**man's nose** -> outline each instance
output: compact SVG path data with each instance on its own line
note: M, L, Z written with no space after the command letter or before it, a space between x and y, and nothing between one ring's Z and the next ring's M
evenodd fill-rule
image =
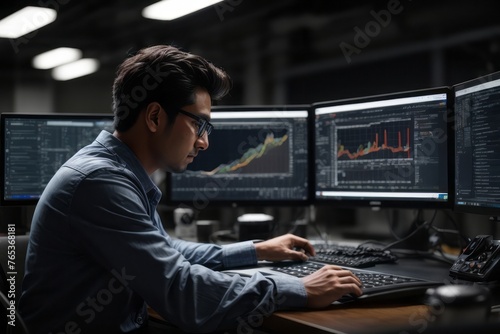
M209 146L209 141L207 132L205 131L202 136L199 137L197 141L198 143L198 148L202 150L206 150Z

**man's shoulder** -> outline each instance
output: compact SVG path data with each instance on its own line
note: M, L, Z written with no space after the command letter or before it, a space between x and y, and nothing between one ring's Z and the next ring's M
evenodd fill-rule
M78 172L84 175L88 175L98 171L106 172L107 171L123 171L127 165L116 155L104 150L85 150L85 149L76 154L65 163L64 162L63 167L69 168Z

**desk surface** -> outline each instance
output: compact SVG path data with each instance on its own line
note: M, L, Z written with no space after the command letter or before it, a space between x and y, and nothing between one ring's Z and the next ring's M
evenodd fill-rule
M405 329L413 327L416 329L423 328L427 319L427 307L424 305L386 304L379 304L349 305L333 305L327 309L317 310L297 311L277 312L265 319L262 328L265 331L281 333L375 333L387 330Z
M261 329L269 333L321 333L358 334L391 333L395 334L406 333L430 333L434 334L447 332L460 333L500 333L500 312L491 313L490 321L484 321L474 313L465 310L458 317L454 316L453 322L441 328L437 320L441 315L429 310L424 303L424 296L418 296L383 300L365 300L347 304L333 305L325 309L317 310L283 311L277 312L264 319ZM435 260L423 259L403 259L396 265L381 265L370 268L370 270L407 275L428 279L446 284L449 280L449 265Z
M316 334L320 333L353 334L440 334L444 333L465 334L475 333L488 334L500 334L500 314L496 311L491 313L488 321L476 314L465 312L460 318L446 318L447 322L439 323L440 314L428 309L426 305L393 304L378 304L369 305L333 306L323 310L277 312L264 320L261 329L268 333L301 333Z
M406 297L388 300L365 300L353 303L337 305L332 305L326 309L278 312L263 320L262 329L267 332L274 333L361 333L369 334L391 332L399 333L400 331L417 332L421 331L430 325L428 310L423 297L418 295L413 297ZM411 276L430 280L442 283L448 283L449 265L435 260L423 259L401 259L398 264L386 264L368 268L370 270Z
M426 306L422 305L388 304L378 304L350 305L333 305L329 308L317 310L289 311L277 312L268 317L261 319L254 319L244 324L244 328L238 328L237 333L250 333L257 329L266 333L301 333L314 334L318 333L357 334L367 334L382 333L388 330L393 330L398 333L403 329L408 329L417 331L427 326L428 319ZM149 309L150 317L156 321L161 322L162 326L167 326L163 319L153 310ZM184 333L177 329L175 333ZM233 333L232 330L225 333Z
M267 333L306 333L369 334L392 333L396 334L405 333L437 333L450 332L441 330L435 331L431 330L437 325L433 322L436 318L423 303L423 296L416 296L385 300L372 300L366 299L351 303L336 305L332 305L325 309L311 310L280 311L268 316L250 319L243 329L238 328L237 333L251 333L257 330ZM416 259L405 259L396 265L381 265L370 268L370 270L412 275L446 283L448 279L449 265L434 260ZM494 324L479 323L478 326L487 326L487 328L481 327L479 333L499 333L500 323L500 316L497 316ZM465 333L476 332L469 327L464 331L455 331L455 333ZM152 314L154 319L158 315Z

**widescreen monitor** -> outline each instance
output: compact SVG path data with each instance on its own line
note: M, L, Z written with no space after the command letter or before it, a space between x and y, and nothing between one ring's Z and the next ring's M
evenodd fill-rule
M500 71L490 75L481 77L455 86L455 129L456 133L455 150L455 210L459 212L486 214L493 216L500 216L500 136L499 132L500 126Z
M0 200L2 205L35 205L49 181L62 164L81 148L93 141L102 130L112 131L113 125L113 115L81 114L38 114L2 113L0 117L0 129L1 133L0 148L2 153L0 166L2 183Z
M230 206L253 205L259 206L304 203L310 199L309 176L309 143L309 106L215 106L211 113L211 122L214 126L214 131L209 135L209 149L200 152L194 162L190 164L185 172L169 174L167 180L167 190L166 203L202 209L212 205L226 205Z
M444 208L453 205L450 199L451 169L448 161L452 135L449 130L451 89L445 87L317 103L312 105L315 119L315 198L317 203L336 203L339 207L352 206Z

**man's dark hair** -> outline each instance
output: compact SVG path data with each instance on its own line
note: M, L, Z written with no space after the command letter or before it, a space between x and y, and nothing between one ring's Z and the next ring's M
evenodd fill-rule
M213 101L219 100L228 93L232 85L231 80L227 73L203 58L180 50L175 47L167 45L159 45L142 49L132 56L126 59L118 68L113 86L113 101L114 125L117 131L126 131L135 123L140 112L151 102L158 102L166 111L171 122L175 120L177 114L175 110L183 106L195 103L195 90L199 87L206 89Z

